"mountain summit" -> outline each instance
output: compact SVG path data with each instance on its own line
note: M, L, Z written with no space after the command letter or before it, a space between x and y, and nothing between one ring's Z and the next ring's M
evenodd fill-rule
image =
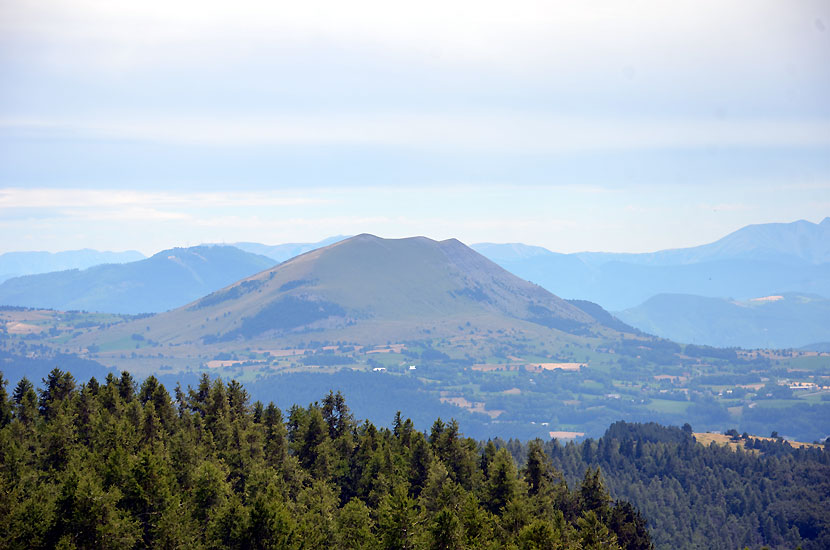
M512 331L549 334L550 329L584 335L610 330L589 313L534 284L518 278L455 239L438 242L424 237L388 239L362 234L304 254L206 296L181 308L141 321L147 337L162 343L202 342L206 344L304 338L372 344L432 337L454 337L472 331Z

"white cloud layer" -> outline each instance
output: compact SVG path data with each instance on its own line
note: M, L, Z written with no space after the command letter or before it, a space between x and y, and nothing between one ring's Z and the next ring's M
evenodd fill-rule
M372 232L387 236L425 235L474 241L521 241L563 251L590 249L632 251L698 244L749 223L824 218L830 199L830 101L830 4L825 0L616 0L562 1L425 0L415 3L381 1L121 0L0 0L0 250L79 247L156 249L208 241L308 242L334 234Z
M436 54L452 59L515 63L523 58L556 53L579 60L601 57L612 51L622 55L660 59L668 52L648 45L659 44L691 58L717 51L725 60L754 52L764 56L782 56L790 54L772 46L783 38L796 49L804 42L790 40L796 32L806 39L808 26L827 14L827 5L820 0L782 1L707 0L666 2L659 0L597 0L586 2L519 0L508 3L492 0L426 0L412 4L379 0L308 0L303 2L244 0L233 2L206 0L147 0L140 2L93 0L48 0L40 2L8 0L2 4L2 31L18 35L48 38L53 44L68 41L88 45L85 53L98 60L140 62L146 54L151 62L164 61L164 50L175 44L214 42L249 53L250 45L328 41L382 45L388 48ZM102 43L113 47L106 49L97 48Z

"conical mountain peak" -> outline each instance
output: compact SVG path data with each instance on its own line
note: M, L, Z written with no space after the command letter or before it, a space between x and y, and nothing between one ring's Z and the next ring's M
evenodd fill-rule
M583 334L604 330L591 315L534 284L518 278L455 239L437 241L424 237L386 239L368 234L361 234L301 255L178 309L149 320L150 332L158 331L158 340L195 341L263 340L296 336L310 331L329 340L372 342L411 339L424 334L455 336L461 326L482 330L507 327L515 330L575 332Z

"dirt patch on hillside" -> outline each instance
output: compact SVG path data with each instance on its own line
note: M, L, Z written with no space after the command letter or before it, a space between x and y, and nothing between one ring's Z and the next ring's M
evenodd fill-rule
M566 431L550 431L548 435L552 438L561 439L574 439L578 437L584 437L585 433L584 432Z
M33 334L39 333L43 331L43 328L38 326L26 323L13 321L6 323L5 327L8 334L16 334L20 335Z
M211 369L228 367L245 362L241 360L211 360L206 363L207 367Z
M486 414L492 418L496 418L505 412L504 410L487 410L485 402L472 402L463 397L458 396L452 397L447 397L443 396L439 398L441 402L460 407L476 413Z

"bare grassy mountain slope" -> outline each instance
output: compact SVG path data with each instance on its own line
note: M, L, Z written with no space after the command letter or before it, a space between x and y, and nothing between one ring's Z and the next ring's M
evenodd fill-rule
M514 330L537 336L554 329L560 332L585 335L611 330L589 314L538 286L518 278L455 239L438 242L422 237L402 239L384 239L364 234L309 252L208 295L183 307L126 326L112 327L114 332L141 332L146 337L163 344L228 344L233 342L296 341L300 338L373 344L416 339L429 335L436 337L452 337L473 329L485 331ZM106 334L93 338L98 341L112 337Z

